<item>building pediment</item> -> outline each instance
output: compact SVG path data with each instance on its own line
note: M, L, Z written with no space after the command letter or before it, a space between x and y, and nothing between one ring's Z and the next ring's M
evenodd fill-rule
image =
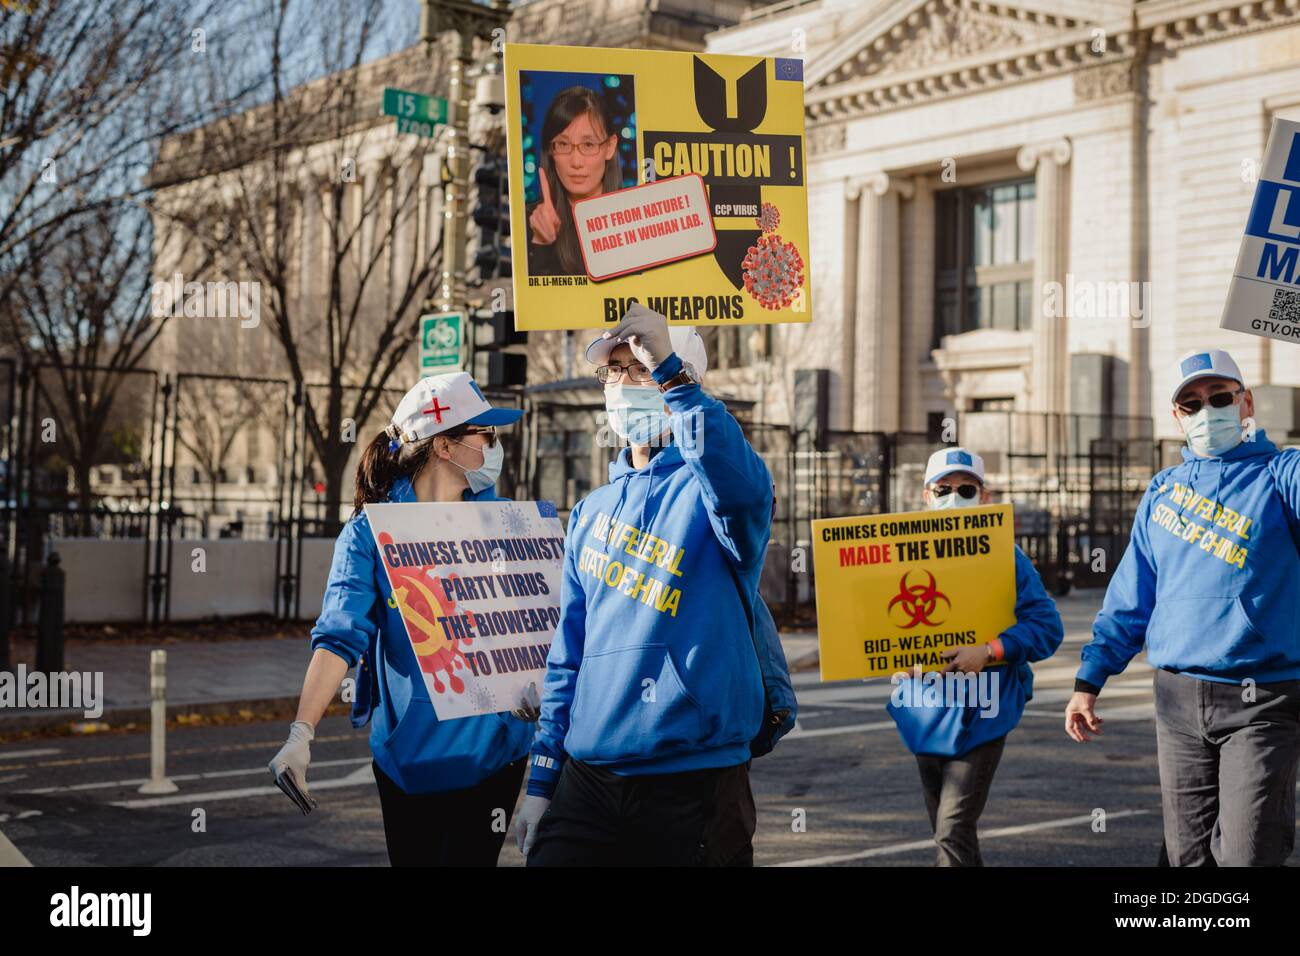
M1051 38L1076 31L1085 21L1062 15L1042 12L1002 3L973 3L960 0L901 0L882 9L872 23L827 53L809 86L835 86L861 77L900 74L974 58L986 53L1001 54L1015 47L1036 46Z
M855 25L839 43L818 57L818 64L807 71L806 96L810 121L910 104L937 95L953 95L1059 72L1090 68L1133 57L1131 23L1101 24L1058 9L1032 6L1036 0L1009 3L980 0L896 0L879 6Z

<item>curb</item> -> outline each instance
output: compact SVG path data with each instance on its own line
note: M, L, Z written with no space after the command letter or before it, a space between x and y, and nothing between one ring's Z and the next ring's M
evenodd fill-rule
M103 724L106 729L130 723L149 725L151 717L149 704L106 707L99 718L88 720L83 711L70 709L54 709L43 712L0 716L0 738L15 734L45 734L69 730L72 724ZM242 710L276 708L296 708L299 695L281 697L208 701L191 703L168 703L166 713L169 721L181 715L197 714L201 716L234 716Z

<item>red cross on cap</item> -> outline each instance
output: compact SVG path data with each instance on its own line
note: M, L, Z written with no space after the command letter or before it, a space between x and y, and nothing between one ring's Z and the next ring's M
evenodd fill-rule
M436 424L442 424L442 413L450 410L451 406L441 406L436 395L435 395L431 404L429 407L421 410L423 414L434 414L436 417Z

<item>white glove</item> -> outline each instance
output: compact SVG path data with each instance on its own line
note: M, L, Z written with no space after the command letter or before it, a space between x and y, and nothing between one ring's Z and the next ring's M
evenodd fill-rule
M533 795L526 795L516 819L516 835L517 843L522 854L526 857L530 851L534 843L540 819L549 807L551 800L547 798Z
M311 724L305 721L296 720L292 723L287 741L271 761L269 767L274 775L279 776L286 768L292 770L297 784L304 794L308 791L306 774L310 759L310 741L314 739L314 730Z
M652 371L669 358L674 351L670 337L666 317L638 303L634 303L625 314L617 327L604 333L603 338L624 341L631 347L634 357Z
M531 682L523 692L520 699L515 708L511 710L511 714L522 721L536 722L540 716L540 699L535 682Z

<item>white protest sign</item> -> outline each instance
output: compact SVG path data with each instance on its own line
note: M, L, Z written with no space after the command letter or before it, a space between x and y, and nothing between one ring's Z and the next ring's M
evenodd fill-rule
M587 272L593 280L606 279L712 252L717 242L703 179L698 175L692 174L657 181L580 201L574 204L574 218Z
M1258 182L1222 316L1220 327L1300 344L1300 212L1300 123L1274 118Z
M551 502L502 502L368 504L365 510L391 589L389 606L399 611L439 721L512 710L531 681L537 683L540 695L546 659L558 620L565 531Z

